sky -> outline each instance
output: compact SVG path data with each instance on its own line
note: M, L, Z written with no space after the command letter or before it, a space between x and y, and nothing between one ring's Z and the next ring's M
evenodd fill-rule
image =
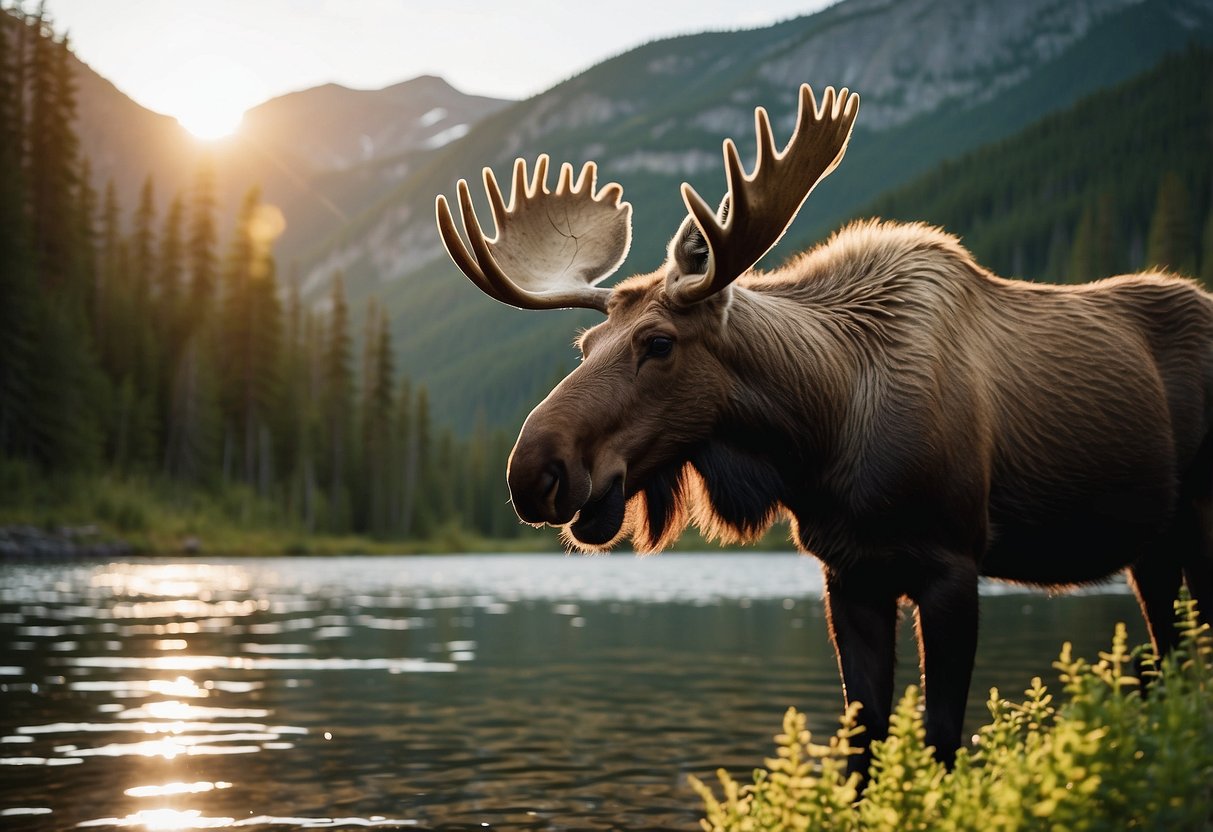
M511 98L529 97L600 61L656 38L714 29L754 28L830 6L831 0L604 0L595 3L582 0L286 0L47 0L56 30L69 32L77 56L143 106L177 117L195 132L216 132L246 109L283 93L332 82L355 88L379 88L423 74L438 74L465 92Z

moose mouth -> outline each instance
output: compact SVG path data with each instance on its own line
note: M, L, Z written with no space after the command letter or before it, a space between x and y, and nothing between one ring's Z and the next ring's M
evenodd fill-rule
M592 546L601 546L607 544L617 536L624 523L626 511L626 504L622 476L617 476L601 496L585 504L568 527L571 534L578 542Z

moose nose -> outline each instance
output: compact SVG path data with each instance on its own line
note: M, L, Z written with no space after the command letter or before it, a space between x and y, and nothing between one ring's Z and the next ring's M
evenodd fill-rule
M566 461L570 455L559 451L559 440L548 437L537 437L532 440L524 431L511 456L508 474L508 482L515 511L524 522L560 525L568 523L590 496L590 477L580 464L571 465Z

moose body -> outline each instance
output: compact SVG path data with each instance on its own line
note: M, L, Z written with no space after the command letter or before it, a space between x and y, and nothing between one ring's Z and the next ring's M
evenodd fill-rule
M661 269L605 289L594 287L627 253L627 208L614 184L595 194L591 165L574 185L567 165L554 195L546 187L546 159L541 157L533 184L519 163L509 209L489 173L485 176L499 235L485 241L463 182L460 207L472 250L466 248L441 197L438 220L451 256L480 287L499 300L532 308L591 305L609 316L578 339L584 361L531 413L511 457L508 484L522 520L563 526L572 545L599 550L629 536L641 551L661 550L692 522L712 536L739 541L756 538L781 516L791 519L795 543L823 563L828 617L847 699L861 701L865 743L886 733L892 700L897 610L902 597L915 602L926 703L927 742L948 762L958 749L977 639L979 575L1050 587L1091 583L1128 568L1157 650L1173 646L1172 605L1184 577L1202 610L1213 609L1213 298L1185 280L1161 274L1130 275L1079 286L1051 286L1001 279L980 267L954 237L924 225L857 223L777 271L763 274L750 268L780 235L808 193L842 158L858 101L828 90L821 109L804 87L798 128L786 150L776 154L764 112L758 111L759 162L746 176L730 141L724 146L730 193L715 213L686 185L687 216ZM537 247L534 230L545 225L567 232ZM524 242L511 247L511 221Z

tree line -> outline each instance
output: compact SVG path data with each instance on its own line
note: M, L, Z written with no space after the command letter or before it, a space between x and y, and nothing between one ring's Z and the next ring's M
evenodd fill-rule
M362 344L355 344L341 274L334 274L330 296L318 310L302 302L297 278L280 279L271 248L283 219L252 187L242 202L234 228L221 241L214 170L203 162L187 193L174 194L161 216L150 175L130 213L120 205L112 181L98 193L74 126L77 106L68 38L55 36L43 9L29 16L19 9L0 9L0 418L0 460L28 466L44 477L104 472L149 478L186 489L243 489L248 499L274 502L285 518L307 530L424 539L452 526L486 536L506 537L518 530L500 468L511 443L482 420L467 440L430 423L427 391L395 367L390 320L374 299L365 312Z
M1004 275L1060 282L1082 282L1145 268L1163 268L1197 279L1213 289L1213 90L1213 51L1195 47L1163 60L1159 66L1137 78L1084 99L1070 109L1047 118L1019 134L945 164L916 181L877 200L864 215L933 222L960 236L983 264Z

